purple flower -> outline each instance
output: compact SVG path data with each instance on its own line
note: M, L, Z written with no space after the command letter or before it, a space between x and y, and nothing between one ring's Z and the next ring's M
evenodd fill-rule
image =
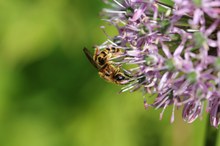
M185 121L190 123L197 119L202 114L203 110L204 102L209 102L206 108L210 116L210 122L212 126L216 127L220 124L219 120L220 90L220 0L174 0L173 6L154 0L112 0L114 2L104 1L113 8L103 10L103 19L112 25L118 30L119 33L99 46L100 49L112 46L123 50L125 54L118 56L119 60L112 58L112 63L121 67L122 70L125 70L124 66L126 66L126 70L132 75L128 85L122 88L121 92L129 91L132 92L139 89L148 94L153 94L157 95L153 104L149 104L145 98L144 102L145 108L152 107L157 109L162 108L160 118L162 118L163 113L168 106L173 106L171 121L174 122L174 112L176 108L183 106L182 116Z
M191 123L200 115L201 111L201 109L202 105L200 101L191 101L187 102L184 106L182 115L183 119L189 123Z
M208 111L209 110L208 112L210 112L210 121L211 125L217 128L218 128L218 126L220 123L220 98L215 98L218 96L214 96L210 98L209 103L209 107Z

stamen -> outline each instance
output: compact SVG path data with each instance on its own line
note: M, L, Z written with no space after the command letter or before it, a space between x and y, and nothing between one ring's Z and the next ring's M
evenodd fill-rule
M125 8L122 4L115 0L113 0L113 1L123 8Z
M173 123L175 118L174 112L175 110L176 105L175 102L176 104L175 100L174 102L172 110L172 113L170 121L170 123Z
M164 106L162 112L160 114L160 120L162 120L163 114L168 104L164 104L166 105Z
M162 101L163 102L159 102L161 103L154 109L156 110L160 108L169 98L169 96L166 96Z
M138 84L137 80L135 83L132 83L126 86L122 87L122 91L123 90L127 88L136 84L137 82Z
M120 91L119 93L125 92L133 88L135 86L133 85L131 86L126 88Z
M112 44L117 47L118 45L110 40L111 39L106 40Z
M111 13L115 13L122 14L126 14L126 11L119 11L108 9L103 9L104 12Z
M141 61L131 62L125 63L128 64L142 64L146 62L147 61L143 60Z
M125 53L124 55L120 55L115 57L110 58L109 61L110 61L114 60L119 59L126 56Z
M161 6L168 9L173 9L173 7L160 1L156 1L156 3L157 3Z
M132 72L136 70L138 70L142 67L137 67L135 68L128 69Z
M181 102L176 103L177 106L181 106L186 104L193 100L193 98L189 98Z

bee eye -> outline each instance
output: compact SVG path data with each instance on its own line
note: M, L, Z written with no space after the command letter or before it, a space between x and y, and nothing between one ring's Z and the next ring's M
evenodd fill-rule
M100 65L104 65L105 61L103 58L99 57L98 56L98 60Z
M119 74L118 73L115 77L115 78L117 81L121 81L125 79L125 77L123 75Z

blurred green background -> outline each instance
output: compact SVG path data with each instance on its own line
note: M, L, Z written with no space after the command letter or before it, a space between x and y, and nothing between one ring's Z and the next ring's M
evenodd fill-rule
M116 85L110 84L99 78L96 71L88 61L83 53L82 49L84 46L91 47L97 44L101 44L106 38L99 26L105 24L100 18L99 13L104 6L101 0L1 0L0 3L0 146L187 146L199 146L203 144L205 131L206 117L201 121L197 120L192 124L188 124L183 121L181 117L181 109L175 112L175 122L170 124L171 109L166 110L162 121L159 120L159 114L161 110L145 110L143 106L143 100L141 92L117 94L121 87Z

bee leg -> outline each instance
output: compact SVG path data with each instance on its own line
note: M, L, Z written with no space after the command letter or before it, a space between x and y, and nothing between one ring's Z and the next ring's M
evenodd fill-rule
M112 75L108 75L102 72L98 72L99 76L103 79L109 82L110 82L114 83L111 78L110 76Z
M98 52L99 54L99 49L97 48L95 48L95 51L93 59L96 60L97 60Z
M117 65L117 72L123 71L121 72L123 72L125 76L130 78L133 77L131 72L123 68L122 67L121 63L120 65Z
M107 80L106 76L101 72L98 72L99 76L104 79Z

